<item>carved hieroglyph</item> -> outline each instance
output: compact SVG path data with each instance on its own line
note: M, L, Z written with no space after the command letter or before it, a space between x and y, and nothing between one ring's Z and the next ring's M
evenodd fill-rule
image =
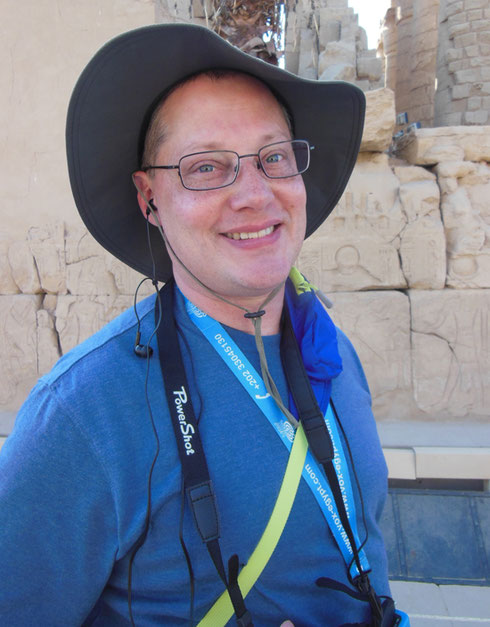
M420 410L433 417L441 416L445 418L461 416L487 417L490 404L490 290L444 290L436 292L413 290L409 291L412 319L412 360L415 402Z
M403 181L400 186L399 193L401 204L407 220L407 224L401 236L400 253L403 272L409 287L423 289L441 289L445 286L446 274L446 240L439 207L440 199L440 190L435 180L435 176L421 168L410 167L394 167L394 173Z
M401 270L398 252L400 235L407 224L399 198L399 183L388 164L387 155L376 153L361 153L347 189L338 205L329 218L305 244L299 258L299 266L306 276L326 291L350 291L381 288L401 288L406 286L406 281Z
M448 258L448 275L447 284L452 287L470 287L490 288L490 168L488 164L463 161L440 163L436 168L442 191L441 209L446 231Z
M36 315L41 303L41 296L31 295L0 295L0 345L2 357L0 361L0 407L3 411L16 410L24 399L27 391L34 385L39 375L38 360L37 322Z
M333 320L347 335L352 342L364 367L373 399L373 410L377 419L399 420L413 416L413 406L411 386L410 343L410 319L409 302L407 296L398 292L372 291L364 293L337 293L332 295L334 306L329 312Z

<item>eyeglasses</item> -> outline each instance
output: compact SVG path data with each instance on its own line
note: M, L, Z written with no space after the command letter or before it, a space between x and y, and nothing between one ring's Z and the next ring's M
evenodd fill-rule
M177 169L183 186L188 190L199 191L211 190L226 187L234 183L239 173L241 159L251 157L257 158L257 169L262 170L266 177L273 179L281 179L293 177L301 174L308 169L310 160L310 151L314 149L306 140L288 140L265 145L256 153L241 155L233 151L225 150L198 152L183 156L176 165L152 165L142 168L143 172L153 169Z

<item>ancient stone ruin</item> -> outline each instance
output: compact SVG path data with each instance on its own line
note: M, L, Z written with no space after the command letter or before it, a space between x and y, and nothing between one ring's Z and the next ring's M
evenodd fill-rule
M420 122L421 126L485 125L489 123L490 107L490 3L486 0L392 0L391 7L386 14L379 53L385 57L386 86L395 91L397 113L407 112L411 123Z

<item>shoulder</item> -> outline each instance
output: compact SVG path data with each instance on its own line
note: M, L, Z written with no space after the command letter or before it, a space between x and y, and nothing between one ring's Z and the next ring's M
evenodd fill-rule
M13 435L22 424L31 429L66 428L70 424L92 441L97 432L106 428L109 421L114 422L114 415L123 416L124 412L129 414L127 398L141 398L147 362L134 354L134 345L137 322L133 309L129 308L95 334L67 353L55 364L51 371L40 379L19 411ZM154 328L154 298L150 297L138 305L138 314L141 321L142 337L148 339ZM131 422L128 414L127 423Z

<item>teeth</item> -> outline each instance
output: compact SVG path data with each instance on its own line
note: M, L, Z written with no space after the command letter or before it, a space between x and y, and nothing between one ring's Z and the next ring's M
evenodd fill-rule
M274 225L265 229L263 229L257 232L251 232L249 233L241 232L225 233L226 237L237 240L253 239L265 237L274 231Z

